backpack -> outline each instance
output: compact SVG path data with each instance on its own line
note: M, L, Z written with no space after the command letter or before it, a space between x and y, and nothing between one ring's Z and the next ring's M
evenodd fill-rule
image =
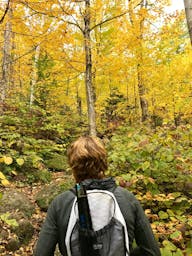
M117 201L113 193L107 190L102 190L95 189L91 190L86 190L87 195L90 214L91 218L92 226L92 230L85 228L81 228L79 221L78 201L76 196L73 203L69 220L65 239L65 243L67 251L68 256L129 256L129 242L128 233L125 221ZM82 242L84 247L91 251L91 253L85 253L85 255L81 253Z

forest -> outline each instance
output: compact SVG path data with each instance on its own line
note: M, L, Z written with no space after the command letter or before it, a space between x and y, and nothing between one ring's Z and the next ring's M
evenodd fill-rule
M172 1L166 0L38 0L1 0L0 5L0 62L0 235L0 255L28 256L33 255L33 248L50 202L56 194L71 187L74 182L66 158L66 151L70 143L82 135L98 136L104 143L108 152L108 175L115 177L117 184L131 191L140 201L151 224L153 231L161 249L162 256L192 256L192 71L192 4L190 0L184 0L185 9L179 9L171 12L167 10ZM50 194L46 200L43 191ZM25 206L20 207L23 200Z

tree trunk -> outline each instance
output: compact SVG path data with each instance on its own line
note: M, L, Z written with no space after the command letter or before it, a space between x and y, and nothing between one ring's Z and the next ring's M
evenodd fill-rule
M95 117L94 98L93 92L92 75L92 57L91 46L90 27L90 0L85 0L85 11L84 22L85 26L84 33L84 39L85 59L86 63L85 82L86 89L87 103L88 116L89 126L89 134L92 136L96 136L96 122Z
M147 120L148 116L148 103L146 99L145 98L145 89L146 91L144 84L143 77L143 73L142 68L139 63L137 67L138 84L139 95L140 105L142 113L141 121L143 122Z
M8 20L5 26L4 37L3 53L2 62L2 78L0 84L0 104L1 112L3 109L3 105L4 105L7 94L9 88L11 77L11 64L12 66L11 59L12 41L12 25L10 20ZM10 15L10 10L9 13Z
M29 105L30 103L30 109L33 106L34 98L35 85L37 81L37 63L39 59L40 51L40 45L39 45L37 46L36 46L35 50L35 54L32 67L33 68L32 73L31 83L30 88L30 100Z
M191 44L192 46L192 1L190 0L184 0L185 10L187 22L189 33Z
M144 20L146 19L142 18L140 22L139 33L138 40L139 44L139 48L137 51L137 56L138 62L137 69L138 83L139 97L141 110L142 114L141 121L143 122L147 120L148 118L148 103L145 97L146 91L143 75L143 48L142 44L143 36ZM146 8L145 4L146 4L144 0L143 0L141 4L141 9L144 8Z

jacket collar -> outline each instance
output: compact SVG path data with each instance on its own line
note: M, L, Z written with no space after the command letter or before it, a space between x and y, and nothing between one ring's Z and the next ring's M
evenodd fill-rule
M82 182L82 184L86 186L86 189L92 190L93 189L98 189L109 190L114 189L116 188L116 184L114 178L110 177L102 179L87 179Z

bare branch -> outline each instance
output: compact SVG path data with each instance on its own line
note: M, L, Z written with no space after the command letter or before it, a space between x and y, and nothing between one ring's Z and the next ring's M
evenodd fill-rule
M6 62L5 65L8 65L15 62L20 59L29 54L36 50L37 46L41 45L45 40L41 41L41 42L37 44L28 51L21 55L15 58L10 61Z
M69 16L71 16L73 18L74 22L69 21L62 18L56 17L58 16L47 14L49 13L41 12L36 10L30 6L29 5L25 0L24 2L21 2L25 5L30 9L37 14L39 14L50 17L50 18L54 18L62 21L71 25L73 25L79 28L82 33L84 32L80 25L78 23L73 16L65 11L63 12ZM61 7L61 5L60 6L62 9L63 11L63 7Z
M68 83L68 82L73 80L85 73L86 72L81 72L76 75L66 80L56 80L62 82L62 85L64 83ZM60 86L63 87L63 86L64 85Z
M10 0L8 0L6 8L4 13L1 19L0 20L0 24L3 23L5 17L9 9L10 5Z
M45 15L51 17L55 17L55 16L48 14L47 13L35 10L34 8L30 6L28 2L24 1L21 1L22 4L26 6L31 10L37 14Z
M90 30L92 30L99 26L100 26L115 19L123 16L127 14L129 12L127 11L123 13L109 18L103 21L102 21L99 23L93 26Z

